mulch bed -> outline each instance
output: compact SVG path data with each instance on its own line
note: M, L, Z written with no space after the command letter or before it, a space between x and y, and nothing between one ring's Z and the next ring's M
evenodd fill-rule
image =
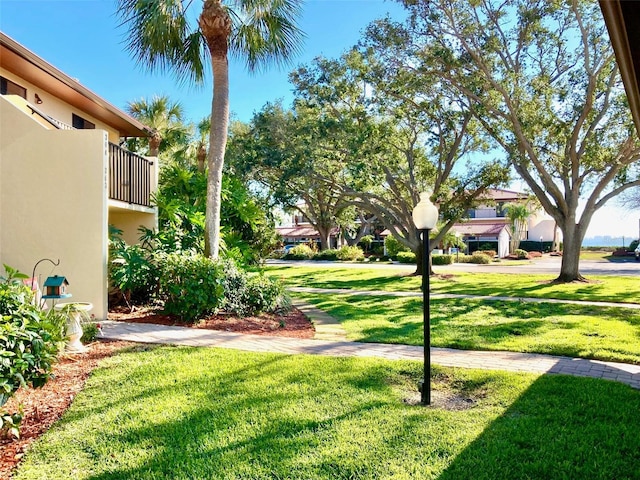
M54 377L41 389L20 389L3 408L8 411L17 411L21 405L24 413L20 439L8 438L0 438L0 479L9 478L31 443L55 422L71 404L77 393L81 391L92 370L97 367L99 361L132 344L128 342L101 341L90 344L87 353L68 355L63 355L53 369ZM301 312L294 308L288 314L263 314L259 316L242 318L228 315L220 315L212 316L195 324L186 324L175 317L162 314L150 309L140 308L130 312L126 309L117 309L109 313L109 319L114 320L184 326L251 334L303 338L313 338L315 331L312 324Z
M219 314L201 320L194 324L183 322L177 316L163 314L150 308L142 307L136 307L131 313L127 307L119 307L109 312L108 319L120 321L157 324L226 331L246 334L250 334L299 338L313 338L315 331L313 326L307 318L299 310L292 308L290 312L281 314L270 314L264 313L258 316L245 317L241 318L233 315Z
M69 355L63 355L53 367L55 378L46 383L44 387L37 389L20 389L3 407L6 411L16 412L22 405L24 417L21 427L21 439L0 438L0 478L5 479L10 478L12 472L32 442L49 428L64 412L68 408L75 397L82 389L92 370L98 365L99 361L111 355L116 351L134 344L124 342L96 342L89 345L88 353Z

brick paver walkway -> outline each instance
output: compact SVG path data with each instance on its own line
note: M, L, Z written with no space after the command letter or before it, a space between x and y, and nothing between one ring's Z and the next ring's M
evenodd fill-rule
M345 341L310 340L293 338L247 335L209 330L147 324L106 321L102 323L104 338L146 343L170 344L209 347L219 347L258 352L275 352L287 354L309 354L339 356L377 357L394 360L398 359L423 360L423 348L414 346L351 342ZM539 373L564 374L614 380L627 384L640 390L640 365L636 365L524 353L468 351L431 347L432 363L444 366Z

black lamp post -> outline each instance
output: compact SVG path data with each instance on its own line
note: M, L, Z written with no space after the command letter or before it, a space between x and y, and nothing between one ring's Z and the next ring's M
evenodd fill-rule
M459 259L460 239L460 234L459 232L455 232L456 242L456 263L459 263Z
M422 280L423 302L423 326L424 348L424 377L421 388L421 402L425 405L430 405L431 401L430 374L431 369L430 360L430 291L429 278L430 274L429 267L429 231L435 227L438 217L438 208L431 202L429 193L420 193L420 201L413 210L412 215L415 226L421 232L422 238Z
M543 248L543 238L544 237L540 236L540 243L541 249L541 253L544 253Z

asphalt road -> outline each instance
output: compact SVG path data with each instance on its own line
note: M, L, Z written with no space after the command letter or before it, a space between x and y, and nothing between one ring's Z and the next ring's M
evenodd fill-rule
M457 271L514 274L530 273L543 274L558 274L560 270L561 257L544 256L544 257L521 263L502 264L498 262L486 265L468 264L456 264L445 266L435 266L433 271ZM580 272L583 276L596 275L607 275L640 277L640 262L636 262L632 256L625 258L617 258L613 261L603 260L581 260L580 265ZM415 270L415 266L403 264L373 263L343 263L335 262L267 260L268 265L299 265L348 268L369 268L373 267L410 271Z

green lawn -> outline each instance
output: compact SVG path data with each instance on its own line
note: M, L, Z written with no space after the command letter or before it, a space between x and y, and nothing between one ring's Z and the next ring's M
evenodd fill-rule
M432 346L477 350L498 350L549 354L633 363L640 364L640 311L621 308L545 303L528 303L513 301L491 301L460 299L431 299ZM310 302L340 321L347 332L350 341L423 345L422 298L397 298L386 296L307 294L296 293L295 296Z
M481 273L451 272L442 267L434 267L436 273L445 273L431 279L432 291L436 293L446 293L518 297L547 298L617 302L640 303L640 282L634 281L628 277L602 276L588 277L593 283L575 283L555 285L548 283L556 277L551 275ZM271 266L266 269L267 274L282 278L288 285L324 288L339 288L359 290L400 291L420 291L421 277L409 276L413 270L410 266L405 272L384 268L349 268L323 265L323 267Z
M414 384L420 377L421 363L357 358L338 358L245 353L219 349L148 347L111 357L92 375L68 412L29 451L15 476L16 480L37 479L354 479L538 479L561 478L615 479L637 478L640 461L640 392L622 384L583 378L434 368L434 395L457 395L456 405L466 409L448 410L411 405L404 400L415 398Z

